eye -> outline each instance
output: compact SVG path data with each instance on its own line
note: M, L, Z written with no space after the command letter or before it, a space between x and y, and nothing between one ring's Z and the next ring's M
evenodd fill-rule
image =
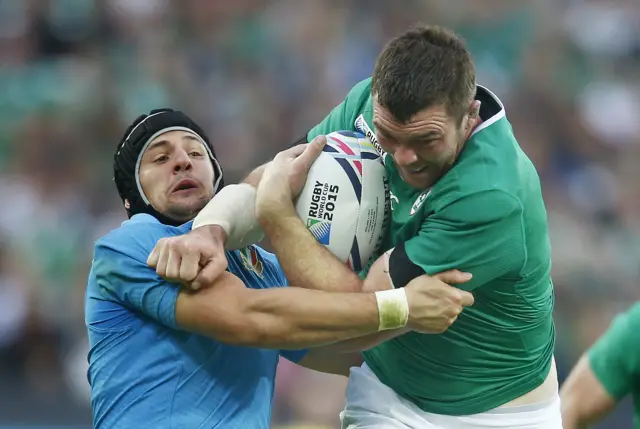
M155 163L161 163L166 162L169 158L168 156L163 154L156 157L153 161Z
M429 147L434 145L438 143L441 139L440 137L434 137L436 138L431 138L420 141L419 144L423 146Z
M197 151L193 151L189 153L190 156L197 157L201 157L204 155L201 152Z

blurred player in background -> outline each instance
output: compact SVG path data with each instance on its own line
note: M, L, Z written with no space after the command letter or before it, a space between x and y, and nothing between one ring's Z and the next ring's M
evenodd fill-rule
M636 303L624 313L616 317L608 330L581 358L561 389L563 429L579 429L594 424L613 410L616 404L628 395L632 395L635 413L634 418L634 428L640 428L640 336L638 332L640 328L640 303Z
M211 262L205 270L226 271L211 285L205 283L197 294L182 291L178 284L162 280L146 262L158 240L189 232L192 220L222 186L222 173L212 146L202 129L183 113L164 108L138 117L126 132L117 149L114 160L115 183L130 219L98 241L87 287L85 315L90 344L88 372L95 428L269 428L276 365L280 356L315 370L347 374L350 365L361 362L361 356L335 353L335 348L318 348L308 353L304 349L379 332L386 317L398 321L397 309L378 306L384 295L332 293L283 287L287 282L274 256L252 245L212 261L197 261L191 266L164 257L164 251L151 255L170 276L177 262L182 276L198 272L198 264ZM406 290L412 306L400 323L423 332L449 325L452 314L461 312L460 291L435 278L424 276ZM305 173L323 147L319 144L296 147L283 154ZM466 281L462 273L454 272L441 276L447 282ZM293 187L301 190L306 175L302 174ZM434 303L433 295L446 298Z
M551 255L546 213L537 172L516 141L502 103L492 92L476 84L474 64L465 44L455 34L438 27L414 28L390 42L378 58L372 78L357 84L324 121L312 129L300 142L338 130L355 130L369 136L386 163L392 196L392 220L384 253L372 266L363 282L315 240L295 214L289 177L296 174L290 166L271 164L264 173L256 197L256 214L290 282L316 289L379 291L403 287L418 276L456 268L472 273L474 278L460 287L474 293L476 304L465 310L447 331L440 335L426 335L401 329L388 334L396 337L364 352L365 365L351 370L346 407L342 414L343 428L526 428L557 429L562 428L557 376L554 361L555 330L552 315L554 296L550 275ZM201 225L219 225L236 236L234 212L246 204L237 198L208 205L200 215L211 220ZM207 257L223 251L213 243ZM214 233L195 229L189 236ZM380 266L389 276L375 275Z

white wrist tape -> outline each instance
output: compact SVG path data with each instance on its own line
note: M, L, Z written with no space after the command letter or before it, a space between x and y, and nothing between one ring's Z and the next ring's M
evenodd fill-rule
M225 230L227 237L226 250L237 250L260 241L264 236L255 216L255 207L256 189L248 184L235 184L226 186L219 192L214 197L200 212L193 221L192 229L209 225L219 225Z
M375 292L379 313L379 331L405 327L408 321L409 313L409 306L405 290L404 288L400 288Z

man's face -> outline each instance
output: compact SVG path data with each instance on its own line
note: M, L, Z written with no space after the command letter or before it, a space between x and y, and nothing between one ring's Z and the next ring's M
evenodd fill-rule
M213 198L214 168L203 143L192 134L184 131L176 130L159 135L151 142L142 157L139 172L139 179L143 190L153 208L164 215L177 221L185 222L193 218Z
M427 108L415 114L405 123L400 122L383 106L374 99L374 110L373 121L376 135L381 146L393 159L404 181L414 188L421 189L428 189L452 167L464 143L469 120L466 114L461 122L448 114L444 105L438 105Z

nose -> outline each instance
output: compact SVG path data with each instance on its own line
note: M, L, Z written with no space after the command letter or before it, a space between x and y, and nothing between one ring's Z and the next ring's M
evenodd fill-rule
M176 151L174 158L175 163L174 166L174 172L178 172L191 170L193 166L192 161L188 153L184 150L181 149Z
M418 161L418 157L414 150L403 145L399 145L396 149L393 154L393 158L397 165L403 167L410 166L414 164Z

